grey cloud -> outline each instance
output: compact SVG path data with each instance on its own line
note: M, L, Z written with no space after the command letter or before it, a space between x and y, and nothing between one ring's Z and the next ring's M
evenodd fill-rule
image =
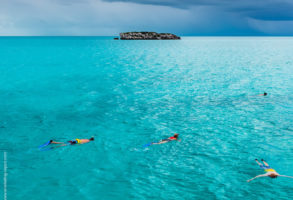
M255 19L251 19L250 18L249 23L254 29L269 35L280 36L286 35L288 36L293 35L293 21L264 21Z
M139 4L146 4L155 5L168 6L177 8L182 9L188 9L194 6L211 6L220 10L230 12L236 12L241 13L244 17L248 17L261 20L270 20L268 21L277 20L293 20L293 0L257 0L259 1L251 0L102 0L108 2L129 2Z
M193 1L189 0L164 0L159 1L153 0L77 0L25 0L11 0L1 3L0 10L0 35L115 35L120 32L129 31L145 31L170 32L181 35L280 35L284 34L289 35L293 35L293 29L289 28L292 17L292 5L291 0L259 0L255 2L251 0L242 1L238 0L197 0Z
M232 12L238 12L245 16L255 19L261 20L272 21L288 21L293 20L293 0L292 2L286 1L280 1L274 0L276 1L268 1L266 4L263 0L258 3L239 6L233 6L226 9Z
M0 6L0 35L115 35L122 31L137 30L149 30L165 32L172 32L180 34L192 34L192 30L190 30L190 24L192 20L190 14L187 10L180 10L169 7L162 8L158 6L147 5L112 3L103 2L96 0L92 0L72 1L68 4L64 4L58 0L41 0L36 3L34 0L28 0L24 3L18 0L12 0Z

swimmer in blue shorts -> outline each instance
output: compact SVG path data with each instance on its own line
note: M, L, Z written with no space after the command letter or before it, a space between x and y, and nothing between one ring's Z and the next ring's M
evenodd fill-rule
M260 175L259 175L251 179L247 180L247 182L249 182L257 178L264 177L269 176L267 177L273 178L277 178L279 176L284 177L293 178L293 177L282 175L278 174L274 169L269 166L267 162L262 159L261 161L265 164L260 163L258 160L259 159L255 159L255 160L260 167L267 173Z

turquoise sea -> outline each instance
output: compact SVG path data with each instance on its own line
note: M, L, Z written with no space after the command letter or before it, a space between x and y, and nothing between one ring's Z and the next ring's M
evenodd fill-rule
M161 199L165 200L198 199L266 199L293 199L293 179L280 177L275 179L267 178L259 178L247 184L246 180L263 173L254 160L263 158L280 174L293 176L293 37L184 37L178 41L116 41L111 37L0 37L0 150L7 153L7 200L37 199L50 200L80 199L89 200ZM52 139L59 141L66 141L77 138L88 138L95 136L95 142L39 152L38 146ZM172 136L176 132L180 134L181 141L174 141L164 144L141 148L145 144ZM2 199L4 191L3 173L4 153L0 153L1 193ZM267 91L267 96L256 96Z

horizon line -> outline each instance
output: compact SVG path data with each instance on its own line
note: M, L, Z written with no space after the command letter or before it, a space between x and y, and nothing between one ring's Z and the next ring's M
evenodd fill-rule
M0 37L120 37L116 35L114 35L110 36L106 35L0 35ZM184 37L293 37L293 35L179 35L177 36Z

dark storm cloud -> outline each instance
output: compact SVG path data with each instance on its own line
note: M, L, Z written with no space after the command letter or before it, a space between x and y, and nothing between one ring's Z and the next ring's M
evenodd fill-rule
M1 1L0 12L0 35L112 35L116 35L120 32L139 30L144 31L170 32L181 35L218 36L226 35L227 36L234 35L238 36L245 35L284 35L293 36L293 0L37 0L5 0Z
M130 2L140 4L146 4L155 5L168 6L181 9L187 9L193 6L211 6L215 8L223 11L234 12L240 14L244 17L249 17L255 19L262 20L277 21L282 20L288 21L293 20L293 0L257 0L259 1L253 0L102 0L108 2Z
M232 12L238 12L245 16L260 20L279 21L288 21L293 20L293 1L290 1L272 0L270 1L259 1L259 3L255 3L251 2L248 5L247 3L241 6L242 5L234 5L226 9Z

